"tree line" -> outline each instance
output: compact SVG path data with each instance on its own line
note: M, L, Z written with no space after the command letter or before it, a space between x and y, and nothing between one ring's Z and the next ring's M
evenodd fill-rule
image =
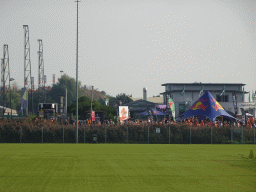
M75 79L65 74L60 77L57 82L51 86L39 89L33 90L28 90L28 102L29 114L33 114L36 115L38 111L38 103L56 103L60 104L61 97L63 97L65 102L66 88L67 90L67 99L68 113L72 113L75 114L76 106L76 83ZM115 97L107 95L105 91L92 90L81 86L81 82L79 82L78 86L78 90L79 100L78 98L79 106L79 114L83 115L91 109L91 94L93 91L93 96L92 109L95 111L102 111L107 118L113 118L116 114L116 108L118 105L122 105L132 101L131 96L124 93L119 94ZM11 88L11 92L9 91L7 92L5 102L5 107L10 108L11 107L19 112L21 107L21 89L18 89L15 85ZM4 103L3 100L3 94L1 94L0 103L2 107ZM105 100L108 99L108 105L106 105ZM9 102L11 97L11 103Z

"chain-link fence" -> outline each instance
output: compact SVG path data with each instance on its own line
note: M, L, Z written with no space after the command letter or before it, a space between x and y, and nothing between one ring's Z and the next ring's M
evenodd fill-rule
M109 125L94 125L88 126L80 124L78 132L79 143L129 143L152 144L226 144L230 143L233 144L238 143L255 144L255 128L241 127L197 127L165 125L132 125L126 124L121 126ZM4 126L0 126L0 142L3 143L75 143L75 126L71 125L45 126L18 126L11 126L13 127Z

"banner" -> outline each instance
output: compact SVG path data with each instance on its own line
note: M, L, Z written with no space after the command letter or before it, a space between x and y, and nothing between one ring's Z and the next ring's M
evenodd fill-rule
M236 114L237 114L237 110L238 112L237 107L237 103L236 96L233 92L232 99L233 97L233 102L235 113Z
M173 99L169 98L168 103L168 107L170 108L172 113L173 119L175 122L175 105Z
M105 101L106 106L110 105L109 104L109 98L106 98Z
M44 75L44 84L46 84L46 75Z
M63 108L64 110L63 102L64 104L64 97L62 95L60 98L60 113L63 113L64 112Z
M28 97L26 88L22 88L21 91L21 109L24 110L22 109L27 109L27 95Z
M120 122L122 122L127 119L129 119L128 113L129 115L128 110L129 112L128 106L119 106L119 112Z
M31 89L34 90L34 77L31 77Z
M153 114L151 109L148 109L148 113L150 121L150 123L153 123Z
M54 85L55 83L55 74L53 74L53 76L52 81Z
M92 121L95 121L95 111L92 111Z

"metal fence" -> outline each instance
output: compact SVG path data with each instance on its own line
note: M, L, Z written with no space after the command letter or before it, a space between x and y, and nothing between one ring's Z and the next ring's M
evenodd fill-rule
M79 133L79 143L131 143L152 144L156 143L163 144L219 144L223 143L228 144L228 143L233 144L237 143L242 144L255 144L255 128L231 127L199 127L199 128L184 126L176 127L178 126L160 126L156 125L150 126L102 126L104 125L98 126L94 125L90 126L83 125L79 127L78 135ZM5 128L0 129L0 142L3 143L75 143L75 126L66 126L64 125L57 128L39 127L32 129L25 128L21 126L11 129Z

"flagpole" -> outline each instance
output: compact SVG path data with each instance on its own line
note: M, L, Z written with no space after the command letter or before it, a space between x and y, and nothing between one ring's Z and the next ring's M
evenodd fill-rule
M225 101L225 84L224 86L224 103Z
M185 102L185 85L184 87L184 104Z

